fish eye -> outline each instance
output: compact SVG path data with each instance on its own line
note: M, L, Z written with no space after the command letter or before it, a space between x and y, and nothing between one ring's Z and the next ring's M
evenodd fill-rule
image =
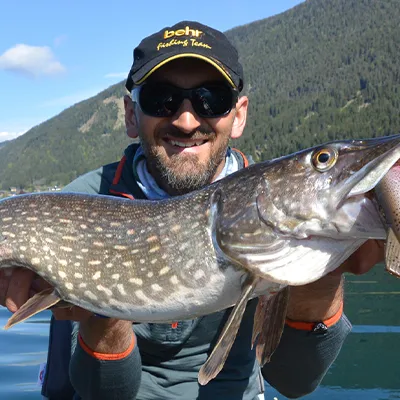
M315 169L320 172L324 172L327 171L335 165L338 158L338 154L336 149L327 147L320 149L316 150L312 155L312 163Z

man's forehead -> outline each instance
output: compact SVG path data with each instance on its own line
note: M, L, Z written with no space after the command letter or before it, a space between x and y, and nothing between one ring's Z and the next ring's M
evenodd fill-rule
M190 79L190 80L209 81L219 81L217 80L225 81L225 79L221 73L213 66L207 62L199 59L191 58L181 58L169 62L164 65L151 74L148 80L155 81L170 81Z

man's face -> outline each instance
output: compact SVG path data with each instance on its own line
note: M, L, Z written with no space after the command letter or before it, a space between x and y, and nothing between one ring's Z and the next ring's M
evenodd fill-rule
M235 106L228 115L217 118L202 118L196 114L189 99L184 99L177 112L169 117L153 117L143 114L139 107L135 105L135 112L138 132L144 152L147 158L148 169L161 187L171 194L183 194L200 188L210 183L223 169L226 151L232 132L237 112ZM191 59L182 59L170 62L155 72L149 77L147 81L168 83L181 88L194 88L208 82L221 82L221 84L228 84L221 74L211 65L203 61Z

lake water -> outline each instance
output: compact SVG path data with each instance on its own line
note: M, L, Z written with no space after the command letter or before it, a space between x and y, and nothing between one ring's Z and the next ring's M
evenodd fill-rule
M386 273L382 268L377 268L362 277L348 276L346 282L346 296L345 311L353 324L353 330L347 339L339 357L326 376L322 384L314 393L303 398L309 400L385 400L400 399L400 281ZM15 326L9 331L0 330L0 400L15 400L40 399L40 391L37 385L39 365L45 362L48 336L48 327L49 312L44 312L25 323ZM266 400L285 400L286 398L276 392L271 388L267 388ZM8 311L0 308L0 327L4 325L9 316Z

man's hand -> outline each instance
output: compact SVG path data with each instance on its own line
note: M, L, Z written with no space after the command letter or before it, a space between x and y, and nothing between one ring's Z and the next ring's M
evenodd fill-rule
M341 274L347 272L357 275L361 275L366 273L370 271L377 263L384 261L384 241L376 240L371 239L366 242L354 253L336 270L331 274Z
M32 296L39 291L49 287L49 285L45 286L46 282L35 274L31 270L23 268L9 268L0 270L0 304L8 308L12 312L16 311Z
M0 270L0 305L7 307L10 312L15 312L31 297L37 293L47 288L51 287L51 285L32 271L26 268L9 268ZM73 307L56 309L52 310L56 319L65 320L72 320L79 321L86 320L94 314L79 307L71 306Z

